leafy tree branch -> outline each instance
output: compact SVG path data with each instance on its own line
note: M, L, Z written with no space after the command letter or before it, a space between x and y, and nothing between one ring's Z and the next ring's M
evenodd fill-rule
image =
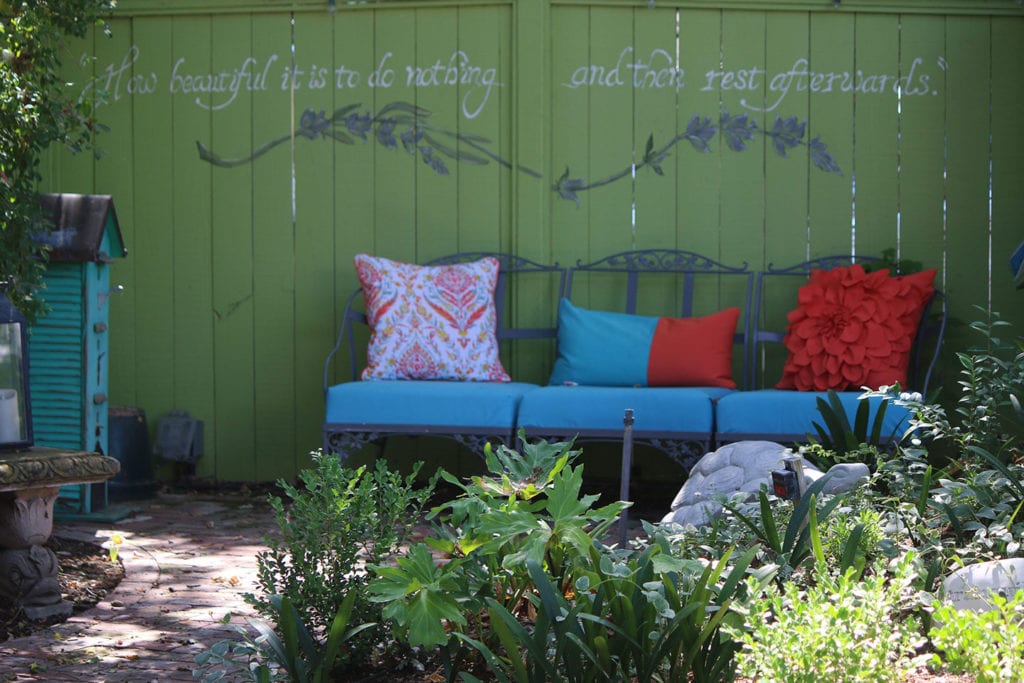
M62 144L74 151L92 149L97 125L92 114L94 103L77 100L60 74L60 56L68 38L85 36L88 29L112 12L112 0L0 0L0 285L11 300L30 318L37 316L45 306L39 297L47 253L35 239L39 232L48 228L38 202L39 165L45 150L53 143Z

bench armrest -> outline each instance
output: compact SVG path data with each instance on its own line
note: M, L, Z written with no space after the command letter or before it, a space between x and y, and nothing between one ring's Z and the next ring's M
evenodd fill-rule
M335 345L329 353L324 363L323 378L323 389L325 393L332 384L330 380L330 367L334 358L340 351L347 337L350 372L350 379L355 381L358 377L354 331L353 327L355 322L368 326L368 320L365 313L356 309L354 305L362 296L362 289L358 288L348 297L340 325Z

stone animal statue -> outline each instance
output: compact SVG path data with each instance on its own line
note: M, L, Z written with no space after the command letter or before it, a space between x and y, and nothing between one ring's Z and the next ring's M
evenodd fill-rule
M718 499L745 492L749 501L753 501L762 485L770 484L771 471L783 469L784 459L793 457L793 451L778 443L766 441L743 441L725 445L703 456L693 467L688 478L672 502L670 511L660 522L699 527L707 524L722 511L722 506ZM851 490L870 475L868 467L860 463L836 465L827 472L831 475L822 492L832 494ZM805 479L808 485L826 474L802 457Z

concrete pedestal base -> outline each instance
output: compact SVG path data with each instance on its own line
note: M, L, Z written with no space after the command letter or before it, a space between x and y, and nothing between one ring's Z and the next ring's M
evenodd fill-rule
M0 600L14 604L30 620L39 621L57 617L66 617L71 613L72 605L62 599L58 578L58 561L53 552L43 546L52 533L54 503L62 485L85 484L104 481L118 472L119 464L116 459L94 453L47 448L33 448L23 451L0 454Z

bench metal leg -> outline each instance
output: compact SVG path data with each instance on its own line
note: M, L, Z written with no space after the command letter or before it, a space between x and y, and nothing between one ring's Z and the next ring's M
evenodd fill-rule
M626 408L624 416L624 432L620 479L620 500L629 502L630 488L632 453L632 431L634 420L633 408ZM629 509L627 505L620 514L620 547L625 548L627 544Z

